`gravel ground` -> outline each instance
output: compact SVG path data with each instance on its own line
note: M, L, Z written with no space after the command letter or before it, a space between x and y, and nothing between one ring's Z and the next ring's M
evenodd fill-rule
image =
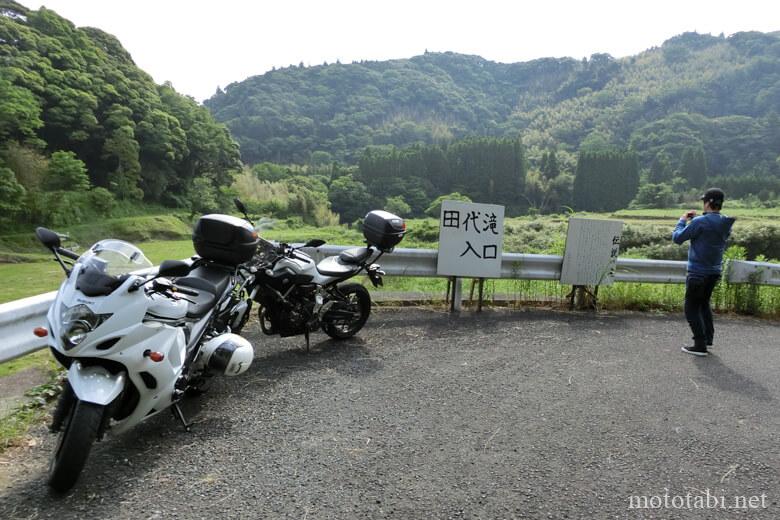
M0 378L0 420L10 414L19 405L31 399L24 394L29 390L37 386L48 382L50 378L46 371L38 367L30 367Z
M715 354L703 360L679 352L688 331L680 316L631 314L585 314L535 310L492 309L453 316L430 309L383 309L376 311L359 337L339 344L316 334L310 354L304 352L302 338L260 338L255 324L247 331L258 352L251 370L238 378L220 380L207 395L187 403L184 410L199 423L188 434L167 414L155 417L129 434L96 445L80 482L67 497L49 494L44 477L53 439L40 428L38 445L8 454L0 464L0 518L481 518L780 518L780 380L780 323L736 318L718 318ZM764 509L630 509L629 496L668 496L670 507L689 494L691 507L706 491L734 506L734 496L764 496Z

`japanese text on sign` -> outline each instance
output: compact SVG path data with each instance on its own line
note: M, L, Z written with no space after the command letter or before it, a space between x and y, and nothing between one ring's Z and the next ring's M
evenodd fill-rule
M561 283L573 285L610 285L613 281L619 253L623 221L576 218L570 218L568 226L567 237L561 276Z
M437 269L439 275L458 276L483 277L487 278L500 276L503 233L504 207L496 205L468 203L457 201L444 201L441 208L439 250Z

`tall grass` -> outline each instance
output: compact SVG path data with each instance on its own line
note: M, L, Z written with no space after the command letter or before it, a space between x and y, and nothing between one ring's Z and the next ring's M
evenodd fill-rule
M288 181L271 182L259 179L250 169L245 169L242 173L236 176L232 187L253 214L283 219L296 216L300 217L304 222L320 227L335 226L339 224L339 216L330 210L327 195L327 188L320 183L319 185L324 192L316 191L292 184Z

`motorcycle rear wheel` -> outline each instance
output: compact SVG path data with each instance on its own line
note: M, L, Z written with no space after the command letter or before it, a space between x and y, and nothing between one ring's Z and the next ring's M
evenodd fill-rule
M48 476L48 485L58 492L64 492L73 487L84 467L92 446L96 439L105 411L105 406L74 399L73 404L64 420L50 464Z
M371 306L371 300L369 292L360 284L354 283L341 286L337 289L343 299L337 302L334 306L341 310L348 310L352 312L354 316L350 319L334 318L328 318L328 313L325 314L322 327L324 332L332 338L337 339L346 339L353 336L363 328L370 314Z

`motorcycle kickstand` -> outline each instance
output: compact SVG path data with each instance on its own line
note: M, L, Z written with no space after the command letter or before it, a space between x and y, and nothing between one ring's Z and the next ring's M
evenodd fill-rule
M178 403L174 403L172 406L172 410L173 414L182 424L186 432L191 432L191 427L193 423L188 423Z
M310 352L310 338L309 331L307 330L304 335L305 335L306 347L306 353L309 354Z

